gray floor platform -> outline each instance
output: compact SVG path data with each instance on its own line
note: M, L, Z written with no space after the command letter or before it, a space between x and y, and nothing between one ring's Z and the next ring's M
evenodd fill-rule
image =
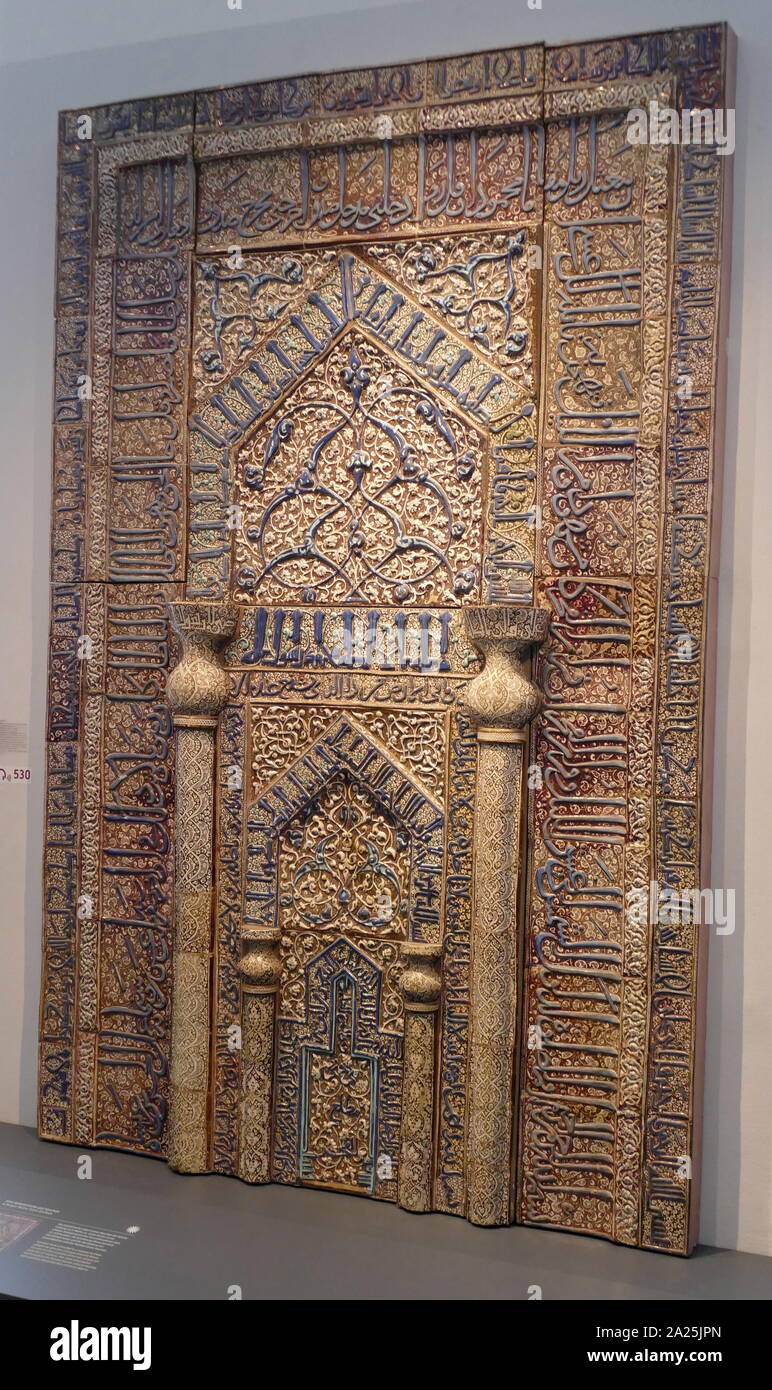
M473 1300L529 1300L538 1285L544 1300L766 1300L772 1298L772 1259L702 1247L688 1260L626 1249L598 1240L520 1227L482 1230L452 1216L407 1214L391 1205L326 1192L277 1186L251 1187L226 1177L185 1177L172 1173L164 1163L123 1153L91 1150L92 1178L78 1178L79 1148L40 1142L31 1129L0 1124L0 1292L28 1299L162 1299Z

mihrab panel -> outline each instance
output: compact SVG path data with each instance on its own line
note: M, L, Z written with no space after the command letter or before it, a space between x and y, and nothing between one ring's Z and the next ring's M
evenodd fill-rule
M353 1192L490 1225L519 1221L682 1254L695 1243L699 1093L698 977L706 933L687 909L667 918L633 909L658 885L680 895L708 886L700 808L718 371L727 162L720 144L691 129L684 144L629 138L632 108L721 111L731 102L730 34L718 25L590 44L527 48L276 81L64 113L60 125L43 1001L41 1010L40 1135L166 1157L173 1168Z

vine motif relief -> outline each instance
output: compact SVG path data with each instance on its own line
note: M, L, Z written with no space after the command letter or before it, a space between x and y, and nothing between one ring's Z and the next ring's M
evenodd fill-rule
M384 935L405 936L408 911L410 857L409 836L405 830L375 807L363 789L343 775L330 781L320 796L296 816L283 831L279 843L279 896L280 924L285 931L297 927L314 930L335 930L341 933L374 932Z
M398 986L399 960L396 942L407 937L411 859L409 837L404 828L377 808L362 787L342 774L328 783L319 796L287 824L278 841L278 898L282 964L280 1013L302 1017L305 1005L306 968L333 934L353 938L382 971L381 1020L384 1026L401 1026L401 999Z
M477 592L479 584L481 435L454 412L444 411L410 376L363 338L332 348L322 372L302 382L281 414L259 430L238 454L237 499L244 521L236 540L238 595L268 602L457 602Z

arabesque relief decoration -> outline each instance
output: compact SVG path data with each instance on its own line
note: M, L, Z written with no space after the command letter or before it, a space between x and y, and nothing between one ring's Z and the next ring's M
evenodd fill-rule
M269 418L259 435L238 453L236 494L245 522L236 544L237 596L252 595L262 603L415 603L452 602L477 588L482 526L479 477L484 460L484 437L456 415L444 411L402 368L390 369L389 357L367 342L344 341L325 358L324 368L292 394L277 419Z
M697 1239L700 993L706 937L687 913L665 924L629 910L654 881L682 893L704 886L709 865L701 815L714 482L720 451L718 347L726 298L722 222L729 160L697 131L681 144L628 139L631 108L720 111L732 101L731 34L719 24L591 43L528 47L127 102L60 115L52 578L39 1133L46 1139L161 1156L176 1170L327 1188L463 1217L482 1227L521 1221L683 1255Z

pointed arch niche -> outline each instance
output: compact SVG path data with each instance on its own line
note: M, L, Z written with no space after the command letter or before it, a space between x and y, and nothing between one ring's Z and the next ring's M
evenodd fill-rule
M430 1201L436 1009L439 1001L439 979L432 968L441 951L445 822L444 808L352 719L342 715L251 803L247 811L244 940L274 941L278 960L271 986L277 1012L262 1011L253 1031L248 1023L241 1043L246 1057L272 1051L270 1110L274 1119L261 1136L265 1149L259 1170L277 1181L318 1183L400 1200L404 1206ZM244 1114L241 1146L253 1156L257 1141ZM414 997L421 968L426 978L421 998ZM406 1027L405 1015L420 1015L420 1027ZM256 1035L262 1027L273 1033L270 1040Z

